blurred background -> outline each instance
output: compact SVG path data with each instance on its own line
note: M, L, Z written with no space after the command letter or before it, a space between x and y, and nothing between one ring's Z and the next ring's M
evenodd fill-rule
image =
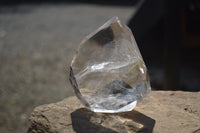
M173 1L161 0L112 0L108 1L100 0L93 1L89 0L48 0L44 1L34 0L15 0L4 0L0 2L0 133L19 133L27 131L28 123L28 118L34 107L40 105L58 101L73 95L72 88L68 80L70 62L81 40L87 35L96 29L113 16L117 16L132 29L134 35L142 54L150 75L152 88L155 90L171 90L194 91L200 91L200 0Z

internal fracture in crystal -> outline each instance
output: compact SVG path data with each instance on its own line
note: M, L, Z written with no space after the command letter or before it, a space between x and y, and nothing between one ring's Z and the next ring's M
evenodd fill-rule
M118 17L113 17L102 26L92 33L83 39L76 54L73 59L71 64L70 71L70 76L69 78L72 85L75 93L78 98L81 102L86 107L95 112L99 112L112 113L130 111L136 106L141 99L149 93L151 89L146 67L136 43L132 33L129 28L118 19Z

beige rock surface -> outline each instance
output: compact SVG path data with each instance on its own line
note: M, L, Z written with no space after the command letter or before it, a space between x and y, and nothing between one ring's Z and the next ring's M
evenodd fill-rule
M111 114L97 113L92 112L88 110L83 107L75 96L67 98L59 102L40 106L35 108L30 117L30 125L27 133L133 133L137 132L152 133L150 132L159 133L200 133L200 92L192 92L170 91L154 91L147 97L132 111L124 113Z

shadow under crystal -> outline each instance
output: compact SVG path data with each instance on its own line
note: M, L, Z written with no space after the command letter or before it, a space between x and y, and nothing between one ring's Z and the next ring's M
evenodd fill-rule
M91 133L128 133L135 133L139 132L152 133L156 121L153 119L137 111L133 111L121 113L114 113L110 114L102 113L96 113L89 110L85 108L81 108L71 113L72 126L75 132L76 131L78 133L86 133L84 132Z

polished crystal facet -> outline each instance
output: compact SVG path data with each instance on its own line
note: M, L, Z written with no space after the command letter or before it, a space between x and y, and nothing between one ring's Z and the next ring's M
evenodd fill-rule
M130 111L136 106L141 99L149 93L151 89L148 77L147 70L132 33L129 28L118 19L118 17L113 17L102 26L98 29L83 39L76 54L73 59L71 64L70 71L70 81L74 89L76 95L82 103L84 105L91 110L95 112L103 112L110 113Z

